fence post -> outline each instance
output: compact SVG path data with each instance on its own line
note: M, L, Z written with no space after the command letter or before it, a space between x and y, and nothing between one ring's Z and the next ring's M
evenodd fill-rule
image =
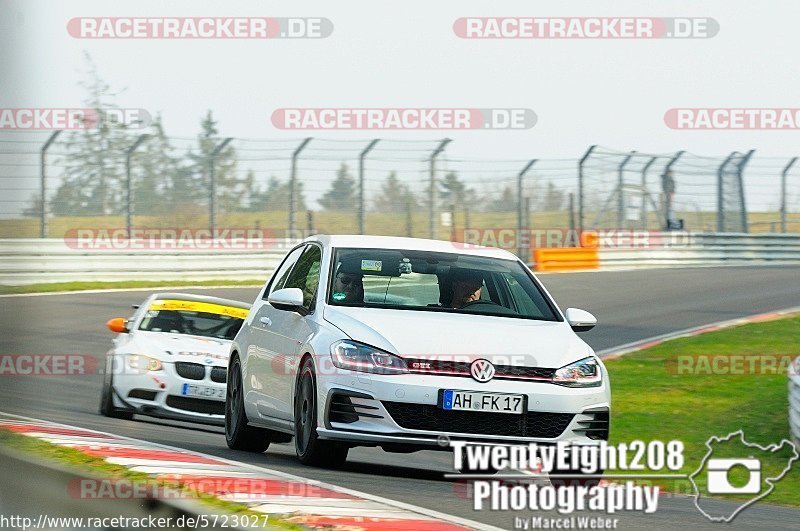
M41 149L40 158L40 191L41 195L40 200L40 238L46 238L48 231L48 217L46 175L46 152L48 149L61 133L61 129L52 133Z
M583 231L584 225L584 164L588 159L597 147L597 145L591 145L581 159L579 160L578 167L578 220L579 230Z
M435 162L438 155L444 150L446 146L452 140L446 138L440 142L431 155L430 160L430 176L429 205L429 235L430 239L436 239L438 235L438 216L436 172Z
M131 236L131 232L133 224L134 204L132 179L131 174L131 158L136 149L150 136L142 133L126 151L125 156L126 190L126 231L129 239Z
M740 205L742 225L742 232L747 233L749 232L749 228L745 198L743 178L743 172L745 167L756 150L751 150L746 153L737 165L737 176L739 188Z
M358 217L358 226L359 234L363 235L365 232L365 212L364 175L364 160L366 156L374 147L379 141L379 139L373 139L360 154L359 159L359 194Z
M297 160L300 153L313 138L310 137L303 140L293 153L291 164L291 171L289 185L288 225L287 230L287 238L294 238L295 222L295 215L297 167Z
M208 163L209 167L209 178L210 182L209 191L209 229L212 233L212 239L216 226L216 212L217 208L216 199L216 188L215 161L220 152L234 139L229 137L223 140L210 154Z
M315 233L314 222L314 212L311 210L307 210L306 215L306 225L307 235L311 235Z
M781 189L780 212L781 233L787 233L787 174L798 159L798 157L793 157L784 168L781 175Z
M642 195L641 202L641 216L644 229L647 229L648 225L646 210L646 200L649 195L649 191L647 188L647 173L650 167L654 164L658 157L653 156L644 166L641 172L641 191Z
M576 227L575 213L574 208L574 193L570 191L568 195L568 199L569 217L568 215L569 222L569 226L570 230L574 231Z
M725 232L724 192L724 187L723 185L725 166L739 153L734 151L721 164L718 169L717 175L718 179L717 188L717 232Z
M624 169L628 162L633 158L637 151L631 151L625 157L618 168L618 195L617 224L617 228L619 229L623 228L625 221L625 207L624 200L625 202L624 189Z
M537 161L537 159L532 159L527 164L518 174L517 185L517 225L516 248L518 257L523 258L523 250L521 243L521 239L522 233L527 224L527 220L523 216L525 215L524 211L523 184L524 177Z

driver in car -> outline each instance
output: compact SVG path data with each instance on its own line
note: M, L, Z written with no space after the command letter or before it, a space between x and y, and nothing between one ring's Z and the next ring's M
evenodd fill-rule
M337 272L333 284L333 296L334 300L340 300L344 302L351 302L364 303L364 294L363 277L361 274L347 271L344 265Z
M456 269L451 272L452 298L449 307L456 309L462 308L472 302L480 300L483 282L483 276L479 271L468 269Z

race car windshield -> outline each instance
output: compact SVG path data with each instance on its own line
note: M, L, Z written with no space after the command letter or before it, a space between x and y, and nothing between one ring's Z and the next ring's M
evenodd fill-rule
M334 256L328 293L328 304L340 306L368 307L438 312L471 313L516 318L556 321L561 320L546 296L526 270L517 261L463 254L391 249L337 249Z
M145 314L139 327L141 331L175 333L232 340L242 325L243 319L232 316L213 313L188 310L160 309L149 309Z

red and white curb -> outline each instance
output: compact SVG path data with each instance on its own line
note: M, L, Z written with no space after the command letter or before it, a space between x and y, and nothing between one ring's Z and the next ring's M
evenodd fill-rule
M776 320L800 313L800 306L724 321L682 330L648 338L644 340L632 342L596 352L604 360L613 359L661 344L669 340L686 337L690 337L746 324Z
M0 412L0 428L77 450L89 455L102 458L108 462L151 475L154 479L175 482L221 499L244 504L254 511L280 516L284 520L310 528L356 531L391 530L456 531L470 529L493 530L497 528L423 508L281 472L187 450L97 431L54 423Z

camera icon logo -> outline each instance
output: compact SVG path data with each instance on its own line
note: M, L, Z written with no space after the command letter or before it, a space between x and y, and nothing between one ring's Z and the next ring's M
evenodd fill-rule
M728 459L709 459L707 463L707 489L710 494L758 494L761 490L761 464L759 460L751 457L750 458ZM731 477L731 473L742 467L750 473L746 483L741 486L734 486Z

